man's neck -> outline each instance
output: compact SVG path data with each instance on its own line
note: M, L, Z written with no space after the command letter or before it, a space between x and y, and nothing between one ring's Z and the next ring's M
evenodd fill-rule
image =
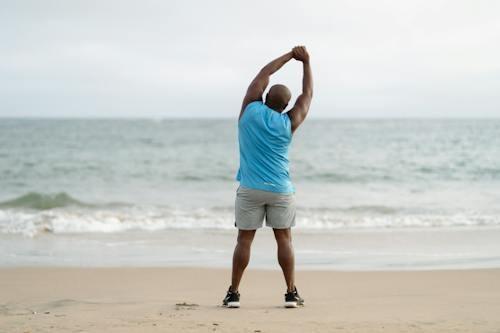
M267 104L267 103L266 101L265 105L274 111L279 112L277 113L281 113L284 111L280 109L271 105Z

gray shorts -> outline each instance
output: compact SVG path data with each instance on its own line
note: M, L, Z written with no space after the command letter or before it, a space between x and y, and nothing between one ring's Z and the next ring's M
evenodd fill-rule
M237 190L235 205L235 227L244 230L253 230L263 227L264 216L266 219L266 226L278 229L285 229L295 226L296 207L295 202L295 193L278 193L266 191L251 189L241 186Z

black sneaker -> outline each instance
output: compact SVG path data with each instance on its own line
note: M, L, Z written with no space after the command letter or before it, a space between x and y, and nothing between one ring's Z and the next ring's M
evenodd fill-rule
M227 294L223 301L223 306L230 308L239 308L240 306L240 296L239 292L236 291L236 292L231 291L231 287L228 288Z
M294 291L285 293L285 307L288 308L296 308L299 306L303 306L304 304L304 299L302 299L299 295L296 287L295 286Z

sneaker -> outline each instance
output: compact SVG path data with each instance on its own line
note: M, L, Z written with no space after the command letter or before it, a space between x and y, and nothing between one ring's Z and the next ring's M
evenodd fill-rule
M304 304L304 299L302 299L299 295L296 287L295 286L294 291L285 293L285 307L288 308L296 308L299 306L303 306Z
M236 291L236 292L231 291L231 287L228 288L227 294L223 301L223 306L230 308L239 308L240 306L240 296L239 292Z

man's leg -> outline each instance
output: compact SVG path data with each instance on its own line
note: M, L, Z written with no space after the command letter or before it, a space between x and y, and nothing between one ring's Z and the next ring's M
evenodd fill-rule
M295 286L294 277L294 253L292 244L291 227L286 229L273 229L275 237L277 243L278 253L278 261L282 269L287 286L287 292L293 291Z
M251 246L256 230L242 230L240 229L238 233L237 244L234 251L233 257L232 278L231 287L231 291L238 291L239 286L243 273L249 262L251 250Z

